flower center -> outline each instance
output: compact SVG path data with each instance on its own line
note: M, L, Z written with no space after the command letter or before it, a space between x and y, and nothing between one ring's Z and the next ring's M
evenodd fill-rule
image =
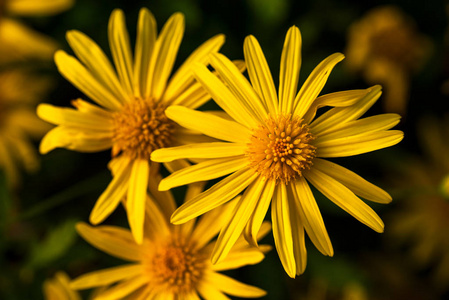
M151 257L147 265L153 284L165 290L170 290L176 294L181 293L188 292L196 288L196 285L201 278L208 258L199 251L194 246L177 241L178 242L172 242L157 249Z
M112 152L112 156L116 156L120 153L129 156L133 159L141 158L149 160L152 152L157 149L166 147L170 145L172 135L174 131L174 123L165 116L165 106L154 102L153 100L145 100L137 98L134 101L124 106L121 112L117 112L114 116L114 132Z
M250 161L250 166L257 170L263 176L269 179L273 179L280 180L286 183L298 176L302 176L302 171L311 167L312 161L315 156L316 147L309 143L315 138L311 134L307 125L302 123L302 119L296 118L289 115L279 115L276 117L269 117L266 121L266 126L261 125L257 128L253 130L251 141L248 145L247 154Z

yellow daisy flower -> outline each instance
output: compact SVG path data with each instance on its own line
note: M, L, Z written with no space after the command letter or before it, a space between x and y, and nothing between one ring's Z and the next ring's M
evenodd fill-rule
M44 298L47 300L82 300L79 294L71 289L69 287L70 278L63 272L57 272L53 279L47 279L44 283L43 288Z
M43 16L54 15L70 8L73 4L75 0L0 0L0 62L10 61L15 59L32 58L51 59L54 53L57 49L57 45L54 40L26 26L14 18L16 16L24 17L37 16Z
M6 69L0 72L0 167L5 173L9 187L15 187L19 182L20 174L18 166L19 165L29 172L33 172L38 168L39 164L35 147L31 140L38 140L52 127L38 118L35 113L35 106L45 95L51 87L51 82L48 77L43 77L33 73L29 69L18 68L16 69Z
M242 198L237 205L234 217L228 222L221 232L212 257L213 263L221 262L243 230L250 244L256 245L255 237L271 202L274 241L282 263L288 275L292 277L303 272L306 264L306 251L304 241L304 228L317 248L325 255L333 255L333 250L319 210L309 186L309 182L332 201L360 221L378 232L382 232L384 225L378 215L357 196L376 202L385 203L391 202L391 197L384 191L347 169L323 158L352 156L394 145L403 138L403 132L387 130L399 123L400 115L387 114L357 119L374 104L381 94L381 87L375 86L366 90L356 90L333 93L318 97L333 67L345 57L339 53L333 54L320 63L312 72L300 90L296 93L301 61L301 37L299 29L294 26L288 31L281 58L279 91L277 95L267 62L257 41L253 36L246 37L244 51L250 82L237 70L227 58L219 54L212 55L211 64L222 78L223 82L205 67L197 65L194 74L209 92L214 100L228 113L231 120L178 106L169 107L166 111L168 117L183 126L221 140L215 143L204 143L156 150L152 154L152 159L161 163L181 158L199 159L204 160L197 164L173 173L161 182L159 188L163 190L197 181L207 180L229 175L212 187L180 207L171 218L172 223L180 224L223 204L244 190ZM315 119L317 108L323 106L334 107Z
M85 289L97 287L105 287L100 291L96 293L96 299L179 299L229 299L225 294L246 298L262 297L266 294L263 290L237 281L219 272L259 263L264 258L264 254L259 249L249 246L242 237L238 241L226 259L214 266L210 261L210 254L216 241L210 242L233 212L235 201L231 201L228 205L205 214L196 224L192 221L180 226L174 226L169 223L169 217L175 208L173 197L170 192L158 192L157 199L149 198L146 203L146 211L151 217L146 218L145 237L142 244L137 244L128 230L113 226L104 226L92 227L83 223L77 224L77 230L84 239L97 248L113 256L132 262L131 264L92 272L78 277L71 282L70 287L74 289ZM259 239L270 231L269 223L264 223ZM203 189L192 188L186 197L192 197ZM165 204L165 209L160 209L156 201ZM270 247L264 244L262 251L268 251Z
M90 223L98 224L114 211L122 198L127 195L127 203L126 208L131 229L137 242L142 243L145 199L150 171L157 172L158 163L150 163L150 155L153 150L171 145L176 145L211 140L195 132L183 129L167 118L164 112L166 107L173 104L181 105L191 108L197 108L210 99L208 93L195 81L190 68L193 63L207 64L209 55L218 51L224 42L224 35L218 35L207 41L194 51L173 76L169 79L184 32L184 16L177 12L167 21L158 37L156 23L152 14L146 9L141 9L139 16L135 51L133 56L131 49L123 11L115 10L111 15L109 25L109 40L116 71L100 47L83 33L76 31L68 31L67 38L79 60L62 51L56 53L55 60L61 74L100 106L94 105L81 99L73 100L72 104L77 109L67 108L59 108L46 104L39 105L37 112L41 118L51 123L59 125L44 137L40 146L40 153L46 153L58 147L84 152L94 152L111 149L113 158L110 166L113 172L113 179L107 188L97 201L90 216ZM180 162L164 164L171 171L179 168Z

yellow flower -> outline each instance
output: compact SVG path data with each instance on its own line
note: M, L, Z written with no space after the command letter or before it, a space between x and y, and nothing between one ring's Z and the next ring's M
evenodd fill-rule
M43 289L44 295L46 300L82 300L79 294L71 289L69 287L70 278L63 272L57 272L53 279L48 279L44 282Z
M199 299L199 295L205 299L228 299L224 294L247 298L261 297L266 294L264 290L237 281L219 272L259 263L264 258L264 254L256 248L249 246L241 236L227 258L218 264L214 265L210 262L210 254L215 243L210 241L217 234L224 222L232 216L235 201L230 202L228 206L211 211L196 222L192 221L179 226L174 226L169 223L169 216L176 207L170 192L158 192L157 199L149 198L146 203L146 211L151 217L146 218L145 237L142 244L137 244L128 230L113 226L104 226L92 227L82 223L77 224L77 231L84 239L97 248L113 256L132 262L131 264L92 272L78 277L71 282L70 287L74 289L84 289L96 287L105 287L97 293L95 299L191 299ZM269 232L270 228L269 223L264 223L260 238ZM191 197L203 189L195 187L188 193L187 197ZM271 247L264 245L262 249L266 251ZM160 209L160 205L164 205L166 209Z
M381 83L385 89L384 109L388 112L395 112L404 115L407 107L410 78L412 74L419 70L431 53L431 43L429 39L419 33L414 22L397 7L393 6L381 6L371 10L361 19L351 26L348 33L347 58L347 67L353 71L360 72L369 83Z
M392 212L389 217L390 227L388 236L390 243L400 247L406 245L411 259L414 265L429 270L433 281L441 288L447 289L449 277L449 241L447 234L449 227L449 171L449 144L447 138L449 131L449 117L444 122L440 122L435 119L428 118L419 123L419 141L426 154L422 157L411 157L403 162L402 168L396 168L402 171L396 177L395 188L404 190L404 194L399 199L397 210Z
M49 78L43 77L33 73L29 69L18 68L16 69L6 69L0 72L0 168L4 170L9 187L15 187L19 182L19 170L17 165L21 165L26 171L30 172L34 171L38 168L39 164L35 148L30 139L40 139L51 127L35 115L35 106L45 95L51 86Z
M51 59L57 48L56 42L52 39L24 25L19 21L12 18L15 16L25 17L34 16L44 16L56 14L68 9L73 5L74 0L0 0L0 62L4 62L16 59L29 58L34 58Z
M255 237L271 202L274 241L282 263L288 275L292 277L303 272L306 264L306 253L304 241L304 228L317 248L325 255L333 255L333 249L316 202L309 186L309 182L336 204L375 231L382 232L384 226L377 214L357 196L376 202L388 203L392 198L385 192L349 170L322 158L351 156L394 145L403 138L403 132L387 130L399 123L400 115L387 114L358 119L382 94L379 86L364 90L356 90L333 93L318 97L332 69L344 56L338 53L331 55L318 65L308 78L300 90L296 93L301 61L301 36L298 27L292 27L287 34L281 58L279 91L277 95L269 68L257 40L252 35L246 38L244 46L245 59L251 83L237 70L227 58L219 54L212 55L211 64L225 83L223 83L205 67L197 65L195 74L214 99L229 115L227 119L178 106L169 107L166 111L167 116L184 127L202 132L223 142L205 143L156 150L152 154L152 160L163 162L181 158L202 159L200 163L173 173L161 182L159 188L165 190L192 182L211 179L229 175L209 189L183 205L173 214L171 221L175 224L183 223L224 203L244 191L233 218L226 225L221 232L212 257L213 263L221 262L243 230L247 239L252 245L256 245ZM335 107L315 119L316 109L323 106Z
M217 52L224 42L224 35L218 35L207 41L195 51L169 80L184 30L184 16L179 13L174 14L167 22L158 36L156 22L152 14L146 9L142 9L139 16L136 46L133 56L122 10L115 10L111 15L109 26L109 40L116 71L102 50L90 38L78 31L68 31L67 39L80 61L60 50L56 53L55 60L61 74L100 106L94 105L81 99L73 100L72 104L77 109L67 108L58 108L44 103L38 107L37 113L44 120L59 125L44 137L40 146L41 153L46 153L55 148L60 147L83 152L94 152L111 149L113 158L110 165L113 173L113 179L107 188L97 201L90 216L91 223L98 224L114 211L122 198L127 195L127 203L126 208L131 229L137 242L142 242L143 234L144 212L146 193L150 171L156 173L159 164L149 162L150 155L153 150L163 147L209 140L194 132L183 129L167 118L164 112L167 106L173 104L181 105L191 108L197 108L210 99L206 91L195 81L190 68L194 62L207 64L209 54ZM171 171L178 168L179 162L164 164Z

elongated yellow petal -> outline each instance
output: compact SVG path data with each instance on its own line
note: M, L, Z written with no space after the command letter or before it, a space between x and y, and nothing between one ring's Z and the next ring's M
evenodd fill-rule
M161 99L166 87L168 79L173 67L184 32L185 25L184 24L184 15L180 13L174 13L163 27L157 40L151 57L149 73L148 75L149 79L147 83L146 96L150 96L157 100Z
M180 206L174 213L171 218L171 223L176 224L181 224L225 203L237 195L244 189L251 184L258 175L252 169L244 168L228 176L201 194Z
M89 130L81 130L63 126L59 126L49 131L42 139L40 145L39 150L41 154L45 154L56 148L64 148L81 152L96 152L106 150L112 148L112 133L108 132L96 132Z
M262 193L255 209L245 228L244 235L247 242L254 247L258 247L258 233L267 212L272 199L276 183L276 180L267 180L265 187Z
M119 281L134 277L144 272L143 266L139 264L134 264L132 265L128 265L122 266L91 272L87 274L81 276L75 279L70 283L70 287L74 289L84 289L112 284Z
M251 35L246 37L244 43L244 49L245 61L247 65L249 76L253 87L266 107L266 111L276 115L278 111L278 100L276 90L270 70L261 48L258 42L254 36Z
M322 172L335 179L341 183L348 188L357 195L363 198L374 202L381 203L385 204L391 202L392 199L390 195L382 189L367 181L355 173L339 165L323 159L315 158L313 167Z
M122 87L114 69L110 61L100 47L86 35L76 30L67 31L66 38L70 45L77 56L88 69L95 78L118 100L123 104L126 103L128 96Z
M145 206L146 217L145 218L144 229L145 237L152 241L158 241L162 237L166 237L171 234L170 225L168 221L170 216L165 215L158 204L158 199L152 195L148 194L144 204Z
M129 37L125 22L125 16L122 10L116 8L111 14L108 27L108 35L111 52L119 77L122 86L127 94L130 96L134 95L133 88L133 60Z
M325 255L333 256L333 249L319 209L315 199L306 180L302 176L296 180L292 189L294 195L296 196L292 199L297 207L296 211L300 214L305 228L311 240L320 252Z
M180 186L194 182L218 178L229 174L246 167L248 164L248 159L244 157L238 158L233 157L227 158L211 159L183 169L173 173L162 180L159 186L159 190L165 191L177 186Z
M215 69L228 88L243 105L249 109L249 113L253 115L259 122L263 122L267 117L267 112L260 98L248 81L234 64L230 60L220 53L211 55L211 64Z
M296 274L296 266L293 247L291 219L289 205L289 200L287 194L286 186L283 183L276 186L272 203L272 218L273 226L272 230L275 243L278 254L285 271L292 278L294 278Z
M223 82L203 65L199 64L194 64L194 75L196 78L209 93L216 103L235 120L246 127L251 129L257 127L259 123L248 107L247 107L238 99L234 95Z
M148 284L149 280L147 276L136 276L120 283L103 291L101 291L96 295L95 300L99 300L122 299L146 284Z
M297 201L289 201L289 207L291 227L292 234L293 248L296 270L296 275L301 275L305 271L307 264L307 252L305 242L304 223L302 219L299 211L299 207ZM288 188L287 190L288 196L292 199L296 198L293 188Z
M183 93L186 88L190 86L194 83L194 79L192 71L192 66L194 62L197 62L205 65L209 63L210 57L209 59L210 54L215 53L221 48L225 41L225 35L220 34L211 38L198 47L184 62L178 69L175 74L171 78L162 100L166 103L170 103L177 100L181 93Z
M377 100L380 96L382 92L381 87L377 85L367 89L367 94L363 97L355 104L351 106L347 107L339 107L331 109L324 113L310 124L310 128L314 135L318 136L322 134L331 132L337 130L346 123L357 119L365 113Z
M79 235L93 246L113 256L130 261L139 261L144 253L142 248L137 245L134 240L130 231L116 226L101 226L93 227L81 222L76 224L76 229Z
M330 140L347 137L355 135L362 134L370 132L387 130L393 127L399 123L401 116L397 114L384 114L372 116L365 118L352 121L348 122L343 126L336 131L318 136L315 142L319 144L321 140Z
M56 52L55 57L55 62L59 71L63 76L95 102L104 107L114 111L120 110L122 106L119 100L105 88L102 83L97 80L78 60L61 50Z
M197 289L202 298L206 300L230 300L230 298L224 295L214 284L203 281L202 281L198 283Z
M128 166L130 162L128 158L121 158L117 167L116 172L111 182L106 189L98 199L90 215L90 221L92 224L96 224L100 223L113 212L119 203L125 195L128 189L130 176L131 176L131 166Z
M155 168L150 165L151 173L149 179L148 186L150 193L155 200L159 205L167 220L170 218L171 214L175 211L176 207L176 203L172 193L169 191L159 191L158 186L162 179L161 175L157 172L153 174Z
M384 224L378 215L367 205L352 192L338 181L316 169L312 169L305 174L307 180L308 180L324 195L337 205L361 222L378 232L383 232L384 228Z
M215 272L208 272L205 276L207 281L219 288L221 291L227 294L238 297L252 297L250 298L262 297L266 295L266 292L259 288L242 283L231 278L225 275Z
M353 105L368 93L368 90L351 90L332 93L327 94L319 97L315 99L307 112L303 117L304 123L308 124L312 121L315 116L318 109L322 107L328 106L337 107L345 107Z
M236 143L216 142L214 143L204 143L187 145L175 147L167 148L163 148L153 151L151 156L151 160L158 162L165 162L183 158L218 158L231 157L236 156L236 158L245 154L246 149L247 145L243 143Z
M152 55L156 40L157 34L157 26L156 21L152 13L147 8L143 8L139 11L139 15L137 27L137 35L134 55L133 74L133 88L135 95L139 96L142 98L146 95L146 91L150 59Z
M240 268L244 266L257 264L263 260L265 256L259 249L255 248L249 248L237 251L231 250L224 260L212 266L212 270L217 271L223 271Z
M298 93L295 99L294 105L295 105L294 111L294 115L298 116L301 118L307 113L310 108L312 104L316 99L324 86L332 70L338 62L344 59L344 55L340 53L335 53L324 60L314 69L305 82Z
M352 136L329 140L325 138L313 143L317 148L317 157L342 157L356 155L373 151L392 146L398 143L402 140L404 135L402 131L394 130L387 130L389 131L372 132L364 133Z
M301 50L302 40L300 32L296 26L292 26L287 33L285 40L281 57L280 68L279 97L279 106L282 113L288 114L292 112L296 101L295 96L297 89L298 82L301 65Z
M96 115L89 114L87 113L83 113L71 108L62 108L56 107L52 105L46 104L40 104L37 108L37 115L42 119L53 124L62 125L72 127L79 127L83 129L87 129L95 131L102 131L111 132L112 136L113 125L112 114L107 118Z
M264 189L266 181L260 175L246 190L234 209L234 214L231 219L230 222L223 227L218 238L212 254L212 263L214 264L224 259L240 236L247 223L258 203L260 196Z
M42 0L38 1L30 0L16 0L7 2L7 12L15 15L26 16L47 16L59 13L68 9L74 4L74 0Z
M147 192L149 173L149 164L147 160L143 159L137 159L133 163L129 180L129 187L127 193L127 206L126 204L128 220L131 230L135 239L138 244L141 244L143 240L143 228L145 212L145 201L147 196Z
M225 141L247 143L251 136L251 131L237 122L221 118L218 116L204 112L194 110L181 106L169 106L165 112L168 117L180 125L189 129L198 131L206 135Z

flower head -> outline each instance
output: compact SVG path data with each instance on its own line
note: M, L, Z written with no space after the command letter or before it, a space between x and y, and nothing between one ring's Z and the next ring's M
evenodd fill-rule
M41 101L51 86L51 82L48 78L40 76L27 69L18 68L16 69L6 69L0 72L0 168L3 169L6 175L8 186L15 187L19 182L20 175L18 165L22 167L29 172L35 171L38 167L39 163L35 147L30 140L41 138L50 128L50 126L38 118L34 112L37 102Z
M292 277L303 272L306 264L306 253L304 241L304 228L317 248L325 255L333 255L333 250L321 215L309 186L309 182L336 204L366 225L379 232L383 232L383 223L379 216L358 197L385 204L391 201L391 197L384 191L347 169L325 159L355 155L394 145L404 137L401 131L387 130L399 123L400 115L387 114L359 119L375 102L381 94L381 88L377 86L364 90L355 90L328 94L318 97L333 67L344 58L339 52L328 57L316 67L297 93L297 86L301 61L301 36L298 27L292 27L287 34L281 58L279 92L276 91L270 71L257 40L252 35L245 39L244 50L250 82L237 70L227 58L219 54L212 55L211 64L221 78L223 82L205 67L196 65L195 75L230 118L224 118L178 106L169 107L166 111L168 117L186 128L202 132L221 141L214 143L204 143L156 150L152 154L152 160L163 162L181 158L201 159L199 163L173 173L160 183L159 188L163 190L193 182L227 176L209 189L184 204L173 214L171 221L175 224L183 223L207 211L223 204L242 192L242 196L237 204L233 218L224 226L212 255L213 263L221 262L243 230L247 240L253 245L257 245L255 238L270 204L275 244L285 270ZM330 110L315 118L317 108L330 105Z
M115 10L111 16L109 26L109 40L115 68L97 44L81 32L71 31L67 33L67 38L79 60L62 51L56 53L55 60L60 72L64 76L98 105L79 99L71 101L75 108L58 108L47 104L39 105L37 112L41 118L58 126L47 134L43 139L40 146L41 153L46 153L57 147L61 147L83 152L94 152L111 149L112 160L110 166L114 176L110 184L97 201L90 216L90 220L94 225L102 222L117 206L122 199L127 196L126 205L129 223L137 242L142 242L145 200L150 172L157 171L158 164L149 162L150 155L155 149L211 139L199 136L199 133L183 129L165 116L165 108L173 103L191 108L200 106L210 99L206 91L193 78L190 68L193 63L207 64L209 54L218 51L224 42L224 36L218 35L207 41L195 51L191 55L173 76L169 79L184 32L184 16L177 12L167 21L158 36L155 19L147 9L141 9L138 22L136 46L133 55L125 25L124 13L120 10ZM164 165L171 171L177 168L180 163L168 163Z
M231 251L229 256L219 264L213 265L210 261L210 254L215 243L210 241L218 232L225 221L231 216L235 202L231 202L222 209L216 209L201 217L196 224L192 221L179 226L174 226L169 223L169 217L175 207L171 193L167 192L158 192L158 198L149 198L146 203L146 212L151 215L145 226L145 236L142 244L137 244L128 230L112 226L104 226L92 227L83 223L78 223L77 229L81 236L91 244L109 254L132 262L131 264L93 272L81 276L71 282L70 286L75 289L83 289L97 287L105 287L96 293L96 299L121 299L128 296L133 299L199 299L199 295L205 299L226 299L225 294L253 298L265 295L263 290L237 281L218 272L258 263L264 258L264 254L258 249L248 246L242 237ZM266 222L259 238L269 232L270 225ZM193 186L187 197L193 196L192 192L198 191L198 187ZM270 246L261 246L264 251L268 250ZM165 209L158 205L165 205Z

